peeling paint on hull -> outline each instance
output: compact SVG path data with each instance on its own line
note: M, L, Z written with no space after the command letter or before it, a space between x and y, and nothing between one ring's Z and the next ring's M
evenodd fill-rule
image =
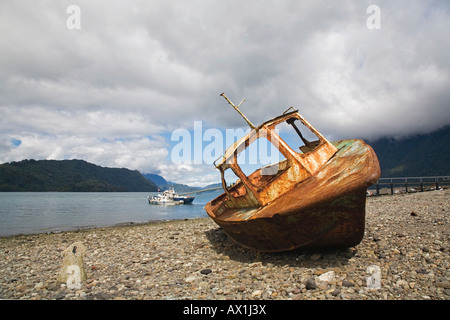
M249 133L227 149L224 155L214 162L221 175L224 193L204 206L207 213L228 235L232 240L244 247L264 252L277 252L291 250L302 247L323 247L356 246L364 236L366 192L367 188L376 182L380 175L380 169L377 157L372 148L362 140L342 140L331 143L300 115L296 109L290 108L281 115L255 127L223 93L222 95L244 118L252 129ZM237 161L238 155L256 141L263 137L270 141L286 159L257 170L248 176L244 174ZM278 125L291 125L299 137L298 142L305 144L294 151L278 134ZM236 183L228 188L225 178L225 170L231 170L239 178ZM316 141L308 141L297 126L296 121L300 123L316 137Z
M365 225L366 188L375 183L380 174L378 160L371 147L367 145L361 140L346 140L332 143L339 149L336 155L328 161L317 175L301 182L298 186L264 207L254 208L230 209L217 217L212 210L211 202L205 208L208 214L217 224L223 228L230 238L241 246L263 252L278 252L291 250L303 247L350 247L359 244L363 237Z

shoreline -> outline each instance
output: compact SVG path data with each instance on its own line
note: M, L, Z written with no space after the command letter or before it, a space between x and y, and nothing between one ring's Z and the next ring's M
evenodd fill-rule
M72 229L51 231L41 232L19 233L17 234L0 236L0 239L31 236L46 235L75 232L80 232L98 229L112 228L129 227L137 226L142 225L149 225L167 222L174 221L184 221L200 219L208 219L205 217L201 217L199 218L192 218L174 219L172 220L168 219L152 220L141 222L132 222L134 221L117 223L112 225L96 226L83 226L75 227Z
M111 300L120 299L143 300L189 299L208 300L297 300L450 300L450 252L448 224L450 220L450 190L426 192L372 197L367 197L365 237L359 245L345 249L296 250L289 252L272 254L260 253L239 247L208 217L188 219L151 221L140 223L122 223L118 225L57 232L0 237L0 299L45 300ZM62 261L61 252L76 241L82 241L86 247L84 261L87 277L80 290L69 289L56 280ZM379 289L369 289L367 283L369 266L379 266L381 273L381 285ZM324 274L333 275L324 281Z
M57 233L76 232L87 231L93 229L113 228L117 227L130 226L134 226L167 222L174 221L183 221L201 219L209 219L205 211L205 217L188 218L174 219L159 219L151 220L140 222L129 221L125 222L121 222L114 224L110 225L82 226L73 227L72 229L65 229L50 231L45 231L24 233L20 233L9 235L0 235L0 240L6 238L25 236L41 235L59 234ZM399 191L393 194L387 192L388 189L380 189L381 193L377 196L373 194L366 197L367 200L371 198L382 197L391 197L401 195L418 193L417 191L409 192ZM420 193L439 191L439 190L430 189ZM450 189L444 188L443 187L442 191Z

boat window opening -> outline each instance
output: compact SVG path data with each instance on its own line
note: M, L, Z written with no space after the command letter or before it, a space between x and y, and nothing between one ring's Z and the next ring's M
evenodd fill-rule
M226 186L227 191L234 197L237 197L242 196L246 194L246 189L242 183L241 182L240 178L235 174L231 168L229 168L224 171L224 177L223 175L224 183Z
M315 134L298 119L293 117L285 121L278 124L275 128L276 131L282 140L295 152L302 154L309 152L315 149L320 143L319 137Z
M237 163L241 171L248 177L250 182L257 188L277 176L282 172L287 169L287 160L283 154L279 150L276 145L278 141L271 142L263 135L262 135L245 149L237 156Z

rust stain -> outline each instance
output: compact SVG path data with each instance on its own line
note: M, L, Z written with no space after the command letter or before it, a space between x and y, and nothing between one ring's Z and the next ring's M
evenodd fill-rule
M367 187L376 182L380 175L378 160L371 147L359 139L330 142L323 136L295 110L286 112L256 127L232 103L226 96L222 94L227 100L244 118L252 129L249 133L227 149L224 155L215 162L216 168L220 171L224 193L207 204L205 208L209 216L236 242L245 247L266 252L274 252L290 250L301 247L326 246L356 246L362 239L364 233L365 215L365 200ZM265 137L278 149L285 159L276 164L259 169L248 176L244 174L237 161L238 155L245 150L260 137ZM277 133L275 129L280 123L286 123L294 128L303 144L298 152L293 150ZM228 188L224 177L226 170L232 170L239 180L234 186ZM310 142L303 137L296 123L301 124L318 139Z

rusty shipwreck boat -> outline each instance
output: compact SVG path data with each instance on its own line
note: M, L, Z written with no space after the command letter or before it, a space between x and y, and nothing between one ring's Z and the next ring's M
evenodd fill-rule
M235 105L222 93L222 96L240 113L250 126L251 131L227 149L224 155L215 161L214 165L220 171L224 193L208 203L205 207L207 214L220 226L230 238L241 246L263 252L281 252L303 247L348 247L358 245L364 236L366 194L367 188L376 182L380 175L380 169L377 157L372 148L360 139L330 142L323 136L296 111L291 107L281 115L255 127ZM277 148L284 159L277 163L260 168L246 176L238 162L239 155L260 138L264 138ZM292 148L281 138L276 128L282 124L294 130L301 145L300 149ZM231 170L239 179L229 187L225 179L227 170ZM311 142L305 138L297 124L303 125L317 139Z

